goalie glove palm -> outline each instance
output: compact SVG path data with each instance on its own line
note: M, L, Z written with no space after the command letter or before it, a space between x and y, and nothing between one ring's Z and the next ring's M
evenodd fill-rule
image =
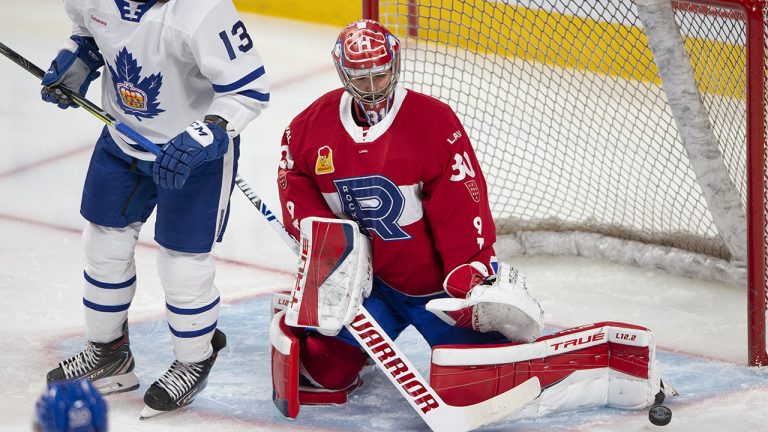
M192 171L204 163L221 157L226 153L229 142L229 137L224 129L218 124L196 121L189 125L184 131L162 147L162 151L155 161L153 168L153 179L161 188L170 190L182 188Z
M432 300L426 304L427 309L447 323L455 326L471 328L480 332L498 331L511 341L530 342L539 337L543 326L543 312L537 300L528 293L524 276L507 264L500 264L499 273L486 279L481 283L475 283L465 298L444 298ZM465 269L466 264L451 272L446 279L445 288L451 294L461 292L461 287L479 280L482 274L475 265L474 270Z

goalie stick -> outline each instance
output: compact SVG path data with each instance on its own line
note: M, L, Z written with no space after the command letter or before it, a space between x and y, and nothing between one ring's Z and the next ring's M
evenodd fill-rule
M353 322L345 326L353 336L430 428L436 432L460 432L469 431L501 419L524 406L539 396L541 390L538 378L534 377L500 395L477 404L462 407L449 405L445 403L365 308L361 305ZM162 151L159 147L128 126L118 121L108 113L76 92L63 86L58 87L78 105L138 144L143 148L157 156ZM280 221L268 208L245 180L238 175L234 178L237 186L267 220L278 235L296 254L300 254L298 244L288 233ZM14 62L40 79L45 75L43 70L0 42L0 52Z

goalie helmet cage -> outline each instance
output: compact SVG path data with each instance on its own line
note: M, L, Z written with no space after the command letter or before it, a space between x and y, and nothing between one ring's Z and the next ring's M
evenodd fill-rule
M402 40L402 81L406 87L437 97L451 105L462 120L484 168L498 233L497 252L504 257L526 254L581 255L659 268L693 277L747 286L748 297L748 360L751 365L766 365L766 224L765 113L766 0L362 0L363 17L379 20Z

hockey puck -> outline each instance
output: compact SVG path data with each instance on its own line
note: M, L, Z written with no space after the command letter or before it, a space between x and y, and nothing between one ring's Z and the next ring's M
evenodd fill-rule
M649 413L649 419L651 423L657 426L664 426L670 423L672 417L672 413L670 409L665 406L661 405L655 405L650 408Z

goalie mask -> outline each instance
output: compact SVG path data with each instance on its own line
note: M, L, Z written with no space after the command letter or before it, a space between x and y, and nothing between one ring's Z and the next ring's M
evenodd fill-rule
M391 106L400 71L399 40L378 22L371 20L359 20L350 24L342 30L333 49L332 54L338 74L346 90L350 93L361 109L370 125L376 124L385 117Z

